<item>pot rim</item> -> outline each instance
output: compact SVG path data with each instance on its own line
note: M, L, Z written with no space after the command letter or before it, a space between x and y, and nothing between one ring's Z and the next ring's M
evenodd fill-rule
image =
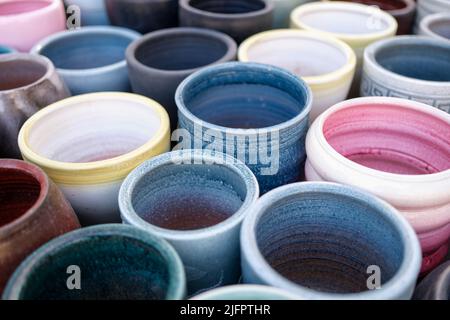
M257 294L255 295L262 293L266 295L272 295L278 299L287 300L298 300L300 298L291 293L278 288L263 285L247 284L239 284L237 285L232 285L221 287L202 293L191 298L190 300L217 300L221 298L225 295Z
M433 31L430 27L432 23L439 22L447 22L450 26L450 12L439 12L441 13L437 13L425 16L420 23L419 29L424 35L431 36L447 41L450 41L450 38L447 38Z
M272 285L276 283L278 287L286 289L304 299L323 300L346 299L371 300L380 299L398 299L401 294L407 287L415 282L420 269L422 259L420 245L415 232L406 220L391 205L371 194L358 188L327 182L301 182L288 185L275 189L264 195L258 200L252 211L245 219L241 231L241 239L242 253L252 267L252 271ZM389 281L384 284L381 289L356 293L343 294L325 293L307 288L285 278L269 265L259 250L255 230L260 218L274 202L306 192L316 192L324 192L356 199L367 203L379 211L381 215L391 223L398 232L402 242L404 251L401 265ZM258 268L253 267L258 264Z
M45 244L39 248L24 260L16 270L6 285L2 298L6 300L18 300L29 275L40 262L52 254L55 255L61 251L75 244L89 241L93 238L101 236L116 236L133 239L145 244L150 247L157 249L159 253L163 256L168 265L168 270L172 277L165 299L172 300L182 299L185 295L186 289L186 281L184 269L181 259L173 247L165 240L137 228L120 224L104 224L75 230L58 237Z
M259 197L259 186L256 177L248 167L239 160L222 153L216 152L214 156L205 150L187 149L186 150L169 152L158 156L145 162L128 175L121 187L119 193L119 206L123 222L133 225L164 238L169 241L192 241L209 238L226 232L240 224L242 222L249 210ZM156 226L146 221L137 214L132 205L132 195L136 186L144 176L153 170L169 165L178 165L173 163L173 159L180 160L203 160L226 168L234 172L244 182L246 189L246 196L240 208L225 220L215 225L201 229L191 230L173 230Z
M274 10L274 5L272 1L264 0L259 0L260 2L265 4L264 8L254 11L243 13L217 13L199 9L194 7L190 5L191 0L179 0L180 10L184 10L188 12L203 16L219 19L229 20L246 19L260 16L268 14Z
M29 11L13 14L5 15L1 15L2 25L8 25L12 26L17 27L15 23L12 22L12 20L19 19L26 19L35 18L39 17L43 15L49 14L56 10L62 9L63 5L61 0L36 0L36 1L49 3L44 7L35 10ZM17 2L12 0L4 0L0 2L7 3ZM22 0L25 1L32 2L27 0Z
M41 167L56 182L67 185L76 185L104 183L118 181L124 178L129 172L143 161L149 157L149 153L155 152L155 149L163 149L164 139L170 135L170 130L169 117L166 111L160 104L153 100L136 94L119 92L99 92L70 97L56 102L39 111L27 120L22 127L19 133L18 142L22 155L26 160L34 163ZM32 127L44 117L58 110L68 108L74 104L82 103L101 100L110 100L112 99L129 101L140 104L152 110L160 119L160 126L153 136L144 144L130 152L109 159L98 161L74 163L57 161L46 158L33 151L29 144L28 138Z
M406 5L405 6L404 8L389 10L384 10L380 7L383 11L385 11L389 13L395 17L399 17L400 16L409 14L414 13L416 6L416 4L414 0L396 0L402 2ZM333 1L331 0L323 0L321 1L328 2Z

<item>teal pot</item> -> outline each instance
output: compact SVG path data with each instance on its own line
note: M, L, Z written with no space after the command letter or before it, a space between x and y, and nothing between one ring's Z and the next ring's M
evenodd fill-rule
M109 25L110 23L109 18L107 14L105 4L105 0L64 0L66 7L73 6L78 6L81 16L80 15L81 21L81 26L100 25Z
M3 294L3 299L8 300L143 300L182 299L185 294L185 276L181 261L171 246L165 241L155 236L133 227L116 224L98 226L85 228L69 233L54 240L41 247L25 260L16 271L10 280Z
M286 291L276 288L266 286L256 285L235 285L215 289L208 291L192 298L192 300L237 300L241 301L254 300L297 300L297 297L293 295Z
M0 54L5 54L17 52L15 50L9 47L0 45Z

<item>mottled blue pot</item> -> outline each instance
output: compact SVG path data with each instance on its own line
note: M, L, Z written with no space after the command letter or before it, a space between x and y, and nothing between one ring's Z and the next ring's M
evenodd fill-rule
M85 228L69 233L54 240L41 247L25 260L12 276L3 295L3 299L10 300L119 300L126 299L136 300L159 299L183 299L185 295L185 275L181 261L175 251L166 241L139 229L119 224L111 224ZM75 271L68 272L68 266L78 266L81 275L80 280L81 290L69 290L67 284L75 284L69 278Z
M410 299L419 273L422 258L418 239L409 223L390 205L370 194L351 187L328 183L298 183L285 186L272 191L261 198L244 221L241 234L243 282L269 285L281 288L304 299ZM371 276L376 275L370 266L379 266L381 287L377 290L369 290L369 285L378 285Z
M109 25L110 23L108 15L105 6L105 0L64 0L67 7L74 5L79 7L81 15L81 26L98 25Z
M261 191L264 193L278 186L297 181L302 175L305 156L305 141L312 101L311 89L299 78L281 68L261 64L232 62L206 68L195 73L183 81L178 88L175 97L178 108L179 128L184 130L177 132L182 141L177 147L184 148L202 148L224 152L245 162L257 177Z
M5 54L17 52L15 50L11 48L6 46L1 46L0 44L0 54Z
M256 285L235 285L215 289L201 294L190 299L193 300L238 300L242 301L253 300L298 300L298 297L295 296L286 291L276 288L266 286Z
M126 92L130 91L130 86L125 58L125 51L129 44L134 40L140 37L140 34L134 31L122 28L109 26L96 26L92 27L86 27L75 30L62 32L49 36L37 44L30 52L43 55L49 58L56 67L58 72L64 79L72 94L76 95L93 92L114 91L121 91Z
M435 269L421 281L417 287L413 298L416 300L450 300L450 261L447 261Z
M224 285L237 283L241 274L239 234L241 223L258 198L259 192L256 179L250 170L241 162L223 154L212 155L200 150L186 150L167 153L147 161L131 173L122 185L119 196L119 204L123 221L166 239L174 246L183 261L187 276L189 295Z

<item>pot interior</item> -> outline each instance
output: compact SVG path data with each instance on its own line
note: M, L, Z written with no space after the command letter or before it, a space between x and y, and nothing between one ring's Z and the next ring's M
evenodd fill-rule
M34 11L39 10L48 6L51 4L52 0L27 0L23 1L12 0L8 1L3 1L0 5L0 16L9 15L13 15L25 13Z
M266 7L266 3L262 0L189 0L189 5L196 9L213 13L222 14L243 14L261 10Z
M82 102L78 101L73 101L46 114L33 124L29 131L27 143L32 150L42 157L56 161L72 163L86 163L114 158L130 152L140 147L153 138L158 131L161 125L160 115L146 104L135 101L117 97L104 98L96 97Z
M136 213L144 220L153 225L170 230L195 230L210 227L220 223L229 218L241 208L247 194L245 181L235 172L225 166L219 165L179 164L169 163L152 170L141 177L133 190L131 197L131 203Z
M27 86L32 84L36 82L45 76L47 72L47 69L45 65L36 61L28 60L18 58L13 60L6 60L0 61L0 90L10 90L19 88Z
M358 198L324 191L310 191L277 200L267 208L258 221L255 229L257 244L261 253L270 266L285 278L303 287L322 292L333 293L356 293L368 290L368 280L372 273L367 271L370 266L379 266L381 273L381 286L394 276L401 265L404 253L404 247L397 228L374 207Z
M323 133L328 143L338 152L345 157L364 166L377 170L392 173L408 175L418 175L438 173L450 169L450 124L434 116L405 107L387 104L365 103L337 111L328 117L323 126Z
M445 18L431 22L428 26L429 29L433 32L440 36L445 38L450 39L450 16L446 16L446 18Z

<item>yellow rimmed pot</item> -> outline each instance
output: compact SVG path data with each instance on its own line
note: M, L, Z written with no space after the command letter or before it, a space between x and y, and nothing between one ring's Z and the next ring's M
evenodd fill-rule
M18 142L20 150L24 159L41 167L59 186L73 206L81 221L85 225L114 222L121 222L117 199L120 186L127 174L144 161L169 150L170 146L170 131L169 118L163 107L153 100L138 95L126 93L106 92L82 95L62 100L44 108L26 121L19 134Z
M310 117L313 120L331 106L346 99L350 89L356 68L356 57L352 49L344 42L332 37L316 32L300 30L280 29L259 33L249 38L240 45L238 55L240 62L255 62L273 65L283 68L302 78L311 88L313 93L313 104Z

